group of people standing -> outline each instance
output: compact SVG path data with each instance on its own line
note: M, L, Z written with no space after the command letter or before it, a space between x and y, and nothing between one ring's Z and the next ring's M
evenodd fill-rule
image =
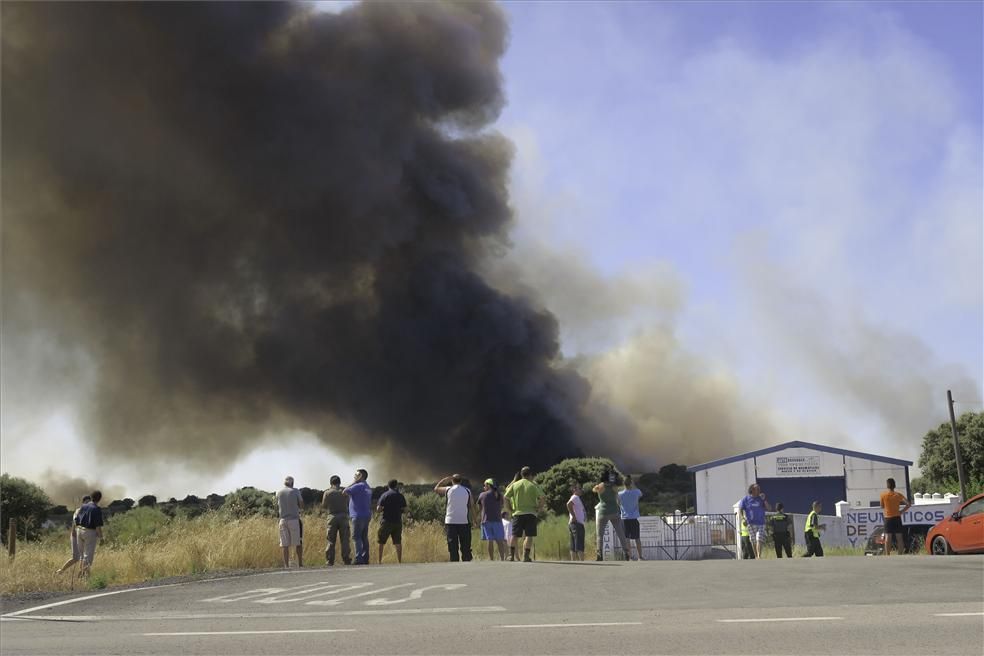
M524 466L502 493L493 478L485 479L482 493L473 501L471 491L460 474L454 474L438 481L434 489L435 493L447 499L445 526L450 562L472 561L471 532L472 526L479 526L481 533L481 539L488 543L489 560L494 560L497 549L500 560L517 561L518 538L523 538L522 549L522 561L531 562L532 539L537 536L538 514L545 509L546 496L542 489L534 482L531 468ZM506 558L507 543L509 554Z
M473 560L472 527L479 527L482 541L487 543L489 559L530 562L540 515L546 508L546 494L534 480L531 467L523 467L502 492L494 478L485 479L481 493L475 498L466 480L458 473L438 480L433 491L446 499L444 526L450 562L467 562ZM320 504L327 511L325 563L332 567L339 551L344 564L366 565L370 560L368 528L373 514L372 493L366 470L358 469L351 484L342 488L340 476L333 476ZM641 491L636 488L631 476L626 476L623 489L617 490L617 474L611 470L593 490L600 498L596 506L598 561L603 559L602 543L607 524L611 523L627 558L643 560L639 523ZM303 566L302 540L303 528L300 516L305 504L289 475L276 495L279 517L279 531L284 567L290 567L291 549L295 549L298 566ZM389 541L394 545L398 562L402 562L402 527L407 504L396 480L391 480L376 504L375 510L379 515L377 563L381 563L385 546ZM584 560L586 514L580 485L574 481L567 504L571 560ZM355 543L354 559L350 541Z
M472 561L471 530L474 525L480 526L482 539L488 542L489 558L494 559L497 548L500 560L517 560L518 539L523 538L522 560L531 561L532 538L537 534L538 513L544 511L546 498L542 489L532 481L532 469L524 467L504 492L500 492L494 479L487 479L478 498L473 500L471 490L460 474L454 474L439 480L433 491L446 499L445 529L450 561ZM324 492L321 504L327 513L325 563L334 566L338 551L345 565L368 565L370 559L369 524L373 514L372 493L366 469L358 469L351 484L343 488L339 476L331 476L329 488ZM291 549L295 550L298 567L303 566L303 526L300 513L304 508L304 502L292 476L286 476L283 488L276 493L279 522L279 535L284 567L290 567ZM377 535L378 550L377 563L381 563L385 546L389 541L394 545L398 562L402 562L402 531L407 502L394 478L377 501L375 511L381 515ZM351 541L355 545L353 558Z
M625 477L622 491L617 491L617 475L613 470L603 475L603 480L592 488L593 492L598 495L599 501L595 508L596 512L596 560L603 561L603 537L609 523L610 523L626 558L633 560L644 560L640 534L640 514L639 501L643 494L635 485L631 474ZM572 559L583 560L583 525L579 530L580 538L578 557L572 555ZM576 539L574 522L572 513L571 527L572 525L571 548L573 553ZM575 483L572 488L575 497L580 497L580 487ZM635 545L635 555L632 554L631 546ZM571 501L567 506L571 510Z
M781 559L784 552L787 558L791 558L794 531L792 517L784 512L783 503L776 503L776 513L766 517L766 511L771 509L758 483L749 486L748 493L739 503L740 531L743 558L761 558L761 549L766 539L766 524L771 525L776 557ZM893 542L897 545L898 554L904 552L902 515L911 508L908 499L896 490L896 481L889 477L886 481L887 488L880 496L880 504L884 517L884 554L890 555ZM813 501L804 526L804 538L807 551L803 557L823 557L824 553L820 538L821 531L826 530L826 524L820 523L821 501Z
M762 547L767 538L766 525L771 525L776 558L782 558L784 552L787 558L792 558L794 527L792 516L784 512L784 505L777 502L775 513L767 517L765 512L772 510L760 486L756 483L749 486L747 495L739 502L741 549L743 559L754 559L762 557ZM819 539L821 531L826 529L826 525L819 522L819 514L822 509L821 501L813 501L804 529L804 537L807 550L806 557L823 557L823 549Z
M327 534L326 565L334 565L337 551L336 544L340 543L341 558L346 565L368 565L370 560L368 531L372 514L372 489L368 483L368 472L364 469L357 469L351 484L341 488L341 478L334 474L330 479L330 487L324 492L321 504L327 513L326 530ZM299 490L295 488L293 476L287 476L284 481L284 487L276 493L279 521L279 534L284 567L290 567L290 549L295 548L298 567L303 567L303 526L299 511L304 510L304 502ZM385 543L391 540L396 547L398 559L402 562L402 515L406 507L406 500L398 490L398 481L392 480L378 502L377 509L383 515L378 534L380 563ZM354 539L355 546L354 561L351 543Z

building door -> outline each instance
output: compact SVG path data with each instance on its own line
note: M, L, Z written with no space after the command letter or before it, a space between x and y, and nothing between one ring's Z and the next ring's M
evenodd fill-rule
M805 477L759 478L757 481L773 509L777 503L783 503L785 512L804 514L811 512L811 504L815 499L823 504L822 514L835 515L835 503L846 500L846 483L844 475L833 477Z

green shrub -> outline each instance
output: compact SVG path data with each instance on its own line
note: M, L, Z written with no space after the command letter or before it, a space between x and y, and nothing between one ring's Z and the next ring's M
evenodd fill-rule
M167 525L171 520L165 513L153 507L142 506L128 512L115 515L109 518L104 529L104 539L108 545L119 546L148 538L153 535L161 528Z
M22 478L16 477L3 473L0 477L0 523L3 529L0 533L6 544L7 530L10 519L15 519L17 523L17 535L29 539L37 537L41 524L45 520L47 511L52 505L51 501L45 492L38 486Z
M547 499L547 507L559 516L567 516L566 504L570 496L570 485L572 481L578 482L584 490L582 501L590 516L599 498L590 490L602 480L603 474L609 470L617 470L614 464L609 458L593 458L573 458L564 460L536 476L535 480L545 492Z
M446 513L446 499L433 492L418 495L412 494L405 494L408 508L408 518L416 522L429 522L433 521L443 523Z
M221 509L223 513L234 518L243 518L257 515L275 517L278 513L274 494L251 487L243 487L226 496L225 501Z

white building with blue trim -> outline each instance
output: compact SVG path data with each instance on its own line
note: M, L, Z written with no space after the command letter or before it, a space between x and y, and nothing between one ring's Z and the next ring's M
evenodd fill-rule
M894 478L899 492L909 497L909 468L913 463L909 461L800 441L793 441L770 447L690 467L687 471L696 474L696 509L699 514L733 513L736 502L744 496L752 483L758 483L772 506L781 501L787 513L809 513L812 501L819 500L823 505L823 514L833 514L836 503L845 501L853 508L877 507L887 478Z

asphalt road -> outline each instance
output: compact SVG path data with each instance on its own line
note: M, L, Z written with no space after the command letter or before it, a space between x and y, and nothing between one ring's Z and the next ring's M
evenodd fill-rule
M333 653L388 654L844 654L939 655L984 653L984 556L953 557L850 557L783 560L619 563L473 563L302 569L131 590L65 596L41 605L4 605L0 628L0 654L324 654Z

